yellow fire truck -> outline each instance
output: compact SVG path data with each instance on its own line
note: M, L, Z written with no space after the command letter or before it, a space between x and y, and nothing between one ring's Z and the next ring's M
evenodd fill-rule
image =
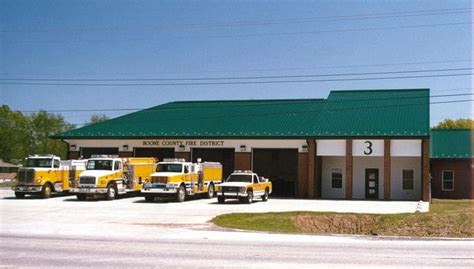
M150 181L150 176L153 172L157 161L155 158L130 158L102 157L95 157L88 160L85 171L80 174L78 186L70 191L76 195L78 200L84 201L89 196L104 196L108 200L114 200L119 194L132 193L139 193L144 183Z
M215 162L202 162L195 163L187 162L183 159L165 159L164 161L157 164L156 173L151 174L151 182L147 183L141 191L144 196L146 201L151 202L157 197L175 197L176 202L183 202L188 195L206 194L207 198L214 197L216 185L220 184L222 180L222 164Z
M18 182L13 188L16 198L24 198L25 194L39 195L43 198L49 198L53 192L68 192L71 186L74 186L80 172L84 171L86 160L77 160L61 161L58 156L50 155L35 155L27 157L25 166L19 169L17 178Z

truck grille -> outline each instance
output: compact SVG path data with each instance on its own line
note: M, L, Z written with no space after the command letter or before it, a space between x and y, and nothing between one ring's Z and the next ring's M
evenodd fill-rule
M162 177L158 176L156 177L152 177L151 183L159 183L166 184L167 182L167 177Z
M18 173L18 182L21 184L33 184L34 182L35 173L33 169L21 169Z
M95 179L95 177L89 176L82 176L84 177L80 177L79 182L79 184L96 184Z
M239 187L222 187L222 190L225 192L237 192L239 191Z

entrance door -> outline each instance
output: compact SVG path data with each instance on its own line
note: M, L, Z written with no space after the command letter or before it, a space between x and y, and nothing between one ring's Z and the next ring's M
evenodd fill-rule
M379 175L379 169L367 169L365 170L366 194L366 199L378 199Z

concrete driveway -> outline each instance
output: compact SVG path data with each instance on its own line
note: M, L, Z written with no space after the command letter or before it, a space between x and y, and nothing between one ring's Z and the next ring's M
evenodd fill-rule
M15 199L12 191L8 189L0 189L1 232L5 234L62 235L116 236L123 237L123 235L135 236L136 234L149 235L167 235L171 230L184 232L220 230L209 222L214 217L221 214L236 212L263 212L304 211L374 213L388 214L393 213L412 213L419 209L424 212L428 210L428 203L408 202L315 200L271 199L266 202L258 201L252 204L242 204L231 200L223 204L218 204L216 199L195 199L181 203L169 202L158 202L148 203L141 197L122 198L114 201L97 200L77 201L75 196L60 196L45 200L32 198L20 199Z

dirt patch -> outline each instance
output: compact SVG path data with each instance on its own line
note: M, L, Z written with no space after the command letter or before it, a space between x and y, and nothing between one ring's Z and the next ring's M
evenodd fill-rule
M293 217L293 220L299 229L300 228L303 232L310 233L332 233L355 234L375 234L373 226L379 221L380 217L368 215L355 215L346 214L342 215L301 215Z

